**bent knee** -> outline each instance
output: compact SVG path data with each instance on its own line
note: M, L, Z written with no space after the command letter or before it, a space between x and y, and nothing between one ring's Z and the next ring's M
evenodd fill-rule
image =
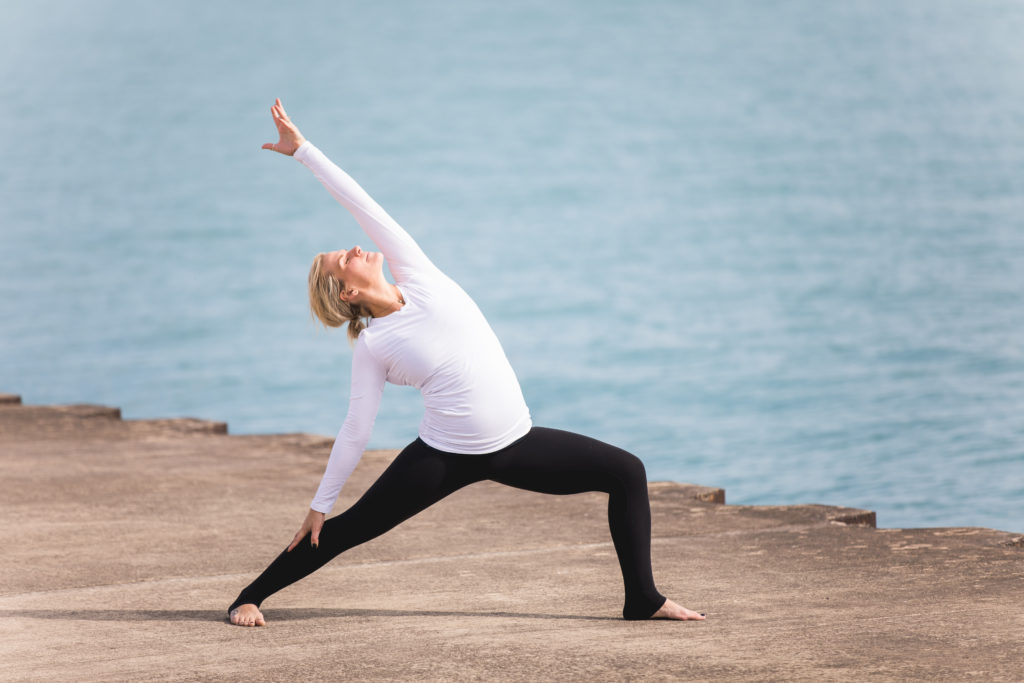
M617 462L617 478L628 486L641 486L646 488L647 484L647 476L645 467L642 461L636 456L623 450Z
M646 484L647 478L646 470L645 466L640 458L630 453L628 469L631 476L641 480Z

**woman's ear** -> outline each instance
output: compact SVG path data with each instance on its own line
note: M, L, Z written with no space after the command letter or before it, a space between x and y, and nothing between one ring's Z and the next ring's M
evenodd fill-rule
M342 301L349 302L353 300L360 292L356 289L352 288L344 291L344 288L339 294L339 296Z

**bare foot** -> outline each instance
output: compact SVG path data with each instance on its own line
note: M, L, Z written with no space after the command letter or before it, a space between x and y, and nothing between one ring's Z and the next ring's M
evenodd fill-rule
M678 620L705 620L705 615L685 608L668 599L660 609L651 617L652 619L663 618Z
M229 613L231 623L235 625L244 626L265 626L265 621L263 616L255 604L242 604Z

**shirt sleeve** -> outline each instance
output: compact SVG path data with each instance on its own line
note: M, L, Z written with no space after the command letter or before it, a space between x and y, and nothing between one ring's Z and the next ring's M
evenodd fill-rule
M364 339L360 338L354 348L348 413L335 441L323 477L310 507L325 514L329 514L344 484L360 459L369 440L379 407L386 378L386 368L373 356Z
M305 141L295 152L294 157L313 172L315 176L338 202L348 209L367 235L382 252L395 279L399 284L416 273L436 268L411 236L381 207L370 196L353 178L335 164L309 141Z

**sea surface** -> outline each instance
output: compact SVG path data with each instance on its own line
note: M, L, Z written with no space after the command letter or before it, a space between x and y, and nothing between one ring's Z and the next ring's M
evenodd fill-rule
M1024 3L1014 0L705 1L319 2L5 0L0 38L0 388L33 403L97 403L121 406L127 418L189 416L228 421L231 433L308 432L334 435L345 417L351 357L343 332L321 330L309 317L304 281L315 252L369 243L351 218L296 161L259 149L276 138L268 107L280 96L304 134L356 177L476 299L502 340L538 424L585 432L633 451L646 462L649 476L725 487L730 504L824 503L874 509L884 527L977 525L1024 532ZM396 449L415 437L422 404L414 389L388 387L370 446Z

